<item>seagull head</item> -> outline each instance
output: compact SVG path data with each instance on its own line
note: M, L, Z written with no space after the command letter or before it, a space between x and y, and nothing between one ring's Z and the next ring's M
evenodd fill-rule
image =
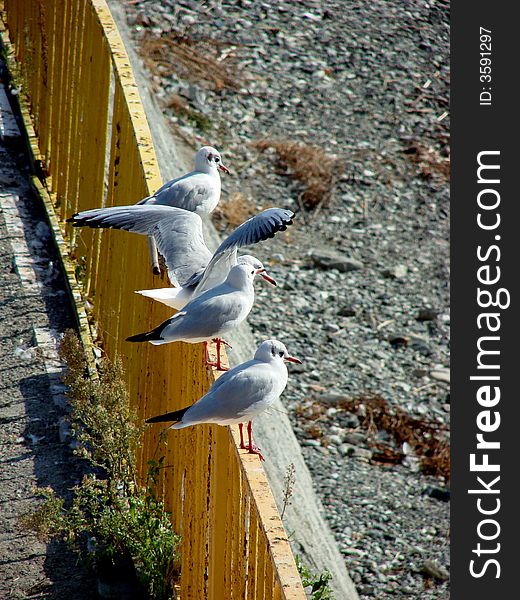
M217 169L228 174L230 173L229 169L223 164L220 153L214 148L210 146L205 146L199 149L195 157L195 167L196 171L207 173L215 172Z
M249 267L254 271L254 275L260 275L264 279L273 285L277 285L276 281L268 275L264 266L258 259L250 255L241 255L237 260L237 265L245 265Z
M274 361L287 362L302 364L299 359L290 355L289 354L285 345L280 341L272 339L273 340L267 340L261 343L254 356L255 360L260 360L264 362L270 362Z

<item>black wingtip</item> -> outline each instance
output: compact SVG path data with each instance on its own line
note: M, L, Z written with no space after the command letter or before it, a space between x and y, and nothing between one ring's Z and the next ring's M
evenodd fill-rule
M189 406L182 409L164 414L151 417L145 420L146 423L173 422L175 423L181 421L183 417L186 412L190 407Z
M137 334L126 338L126 341L133 342L141 342L148 341L152 338L149 332L138 334Z

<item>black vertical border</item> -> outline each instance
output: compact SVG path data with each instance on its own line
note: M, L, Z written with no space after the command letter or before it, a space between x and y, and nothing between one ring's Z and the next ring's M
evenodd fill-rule
M520 383L520 319L518 309L518 281L520 277L520 108L520 97L517 92L520 75L520 23L516 2L454 0L451 4L451 140L452 174L451 194L452 364L452 475L451 586L453 599L492 599L520 597L517 580L520 570ZM500 313L501 329L493 335L500 335L499 349L501 401L496 407L488 410L500 412L501 425L494 434L485 434L487 439L500 441L501 449L488 451L490 462L500 464L500 473L478 473L470 471L470 453L483 454L476 450L477 414L484 409L476 400L477 389L486 383L471 381L470 376L492 373L477 370L477 339L486 333L477 328L478 313L491 311ZM500 194L500 227L493 231L483 231L477 225L477 196L483 186L477 183L477 154L489 150L500 150L500 184L493 186ZM477 279L477 269L486 263L477 259L477 245L484 249L493 244L500 246L500 260L496 262L497 255L494 251L486 264L500 267L501 278L497 286L482 286ZM478 308L476 291L479 286L493 291L503 287L511 293L511 304L506 310ZM480 81L480 26L492 31L492 82ZM500 535L494 540L481 540L477 534L478 523L487 518L494 519L500 524ZM500 482L494 486L501 494L469 494L468 490L478 488L477 475L488 482L499 474ZM470 562L476 559L475 570L481 573L487 559L496 559L500 565L500 578L495 564L489 564L479 579L470 574ZM496 498L500 498L500 510L493 517L479 513L476 502L480 496L483 508L496 507ZM484 87L491 87L492 106L479 106L479 96ZM475 551L479 542L484 550L496 550L498 542L501 550L477 557ZM491 536L493 525L485 525L481 530Z

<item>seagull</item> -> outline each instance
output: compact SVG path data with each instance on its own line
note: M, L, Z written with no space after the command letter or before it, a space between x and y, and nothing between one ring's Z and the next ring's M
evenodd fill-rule
M229 170L223 163L220 153L214 148L210 146L204 146L198 150L195 156L195 169L188 173L166 183L153 194L139 201L136 206L165 205L180 208L200 214L209 214L214 210L220 200L221 184L219 170L229 174Z
M169 181L152 195L138 202L137 205L165 205L184 209L199 214L209 214L214 210L220 200L221 184L219 170L228 174L231 172L223 163L220 153L214 148L210 146L204 146L198 150L195 156L195 169L189 173ZM153 272L157 275L161 273L158 256L156 242L152 235L148 239Z
M208 342L214 340L229 345L223 338L224 334L232 330L246 318L251 310L254 302L254 294L253 281L256 275L265 274L265 269L257 259L253 259L262 266L257 268L247 263L234 265L229 272L224 282L206 291L192 299L183 309L151 331L127 337L127 341L134 342L142 342L147 341L155 345L160 345L180 341L192 343ZM217 362L216 366L218 370L227 370L220 365L220 344L217 348Z
M165 259L169 277L172 284L180 287L143 290L137 292L178 310L183 308L192 298L223 282L234 265L251 259L251 257L236 258L238 249L273 237L279 231L284 231L292 224L294 215L292 211L280 208L270 208L262 211L244 222L231 233L212 254L204 241L201 217L196 213L177 208L164 206L125 206L89 210L78 213L68 220L76 226L84 226L120 229L153 237L159 251Z
M264 460L260 450L252 443L252 418L272 405L285 389L288 377L285 361L301 364L299 359L289 355L286 347L282 342L275 340L266 340L260 344L253 359L238 365L224 374L215 382L207 393L191 406L147 419L145 423L153 423L174 421L168 428L179 429L205 423L211 423L224 426L238 423L240 434L240 448L257 455ZM244 444L243 425L247 420L248 445Z

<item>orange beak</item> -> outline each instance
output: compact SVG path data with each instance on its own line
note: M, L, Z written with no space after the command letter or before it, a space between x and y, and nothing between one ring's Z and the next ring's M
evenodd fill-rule
M227 173L225 174L230 174L230 170L223 164L222 163L218 165L218 169L221 171Z
M300 364L302 364L302 361L295 357L291 356L285 356L284 359L285 360L289 362Z
M277 285L276 281L265 272L265 269L258 269L256 272L256 274L261 276L264 279L270 283L275 286L277 286Z

